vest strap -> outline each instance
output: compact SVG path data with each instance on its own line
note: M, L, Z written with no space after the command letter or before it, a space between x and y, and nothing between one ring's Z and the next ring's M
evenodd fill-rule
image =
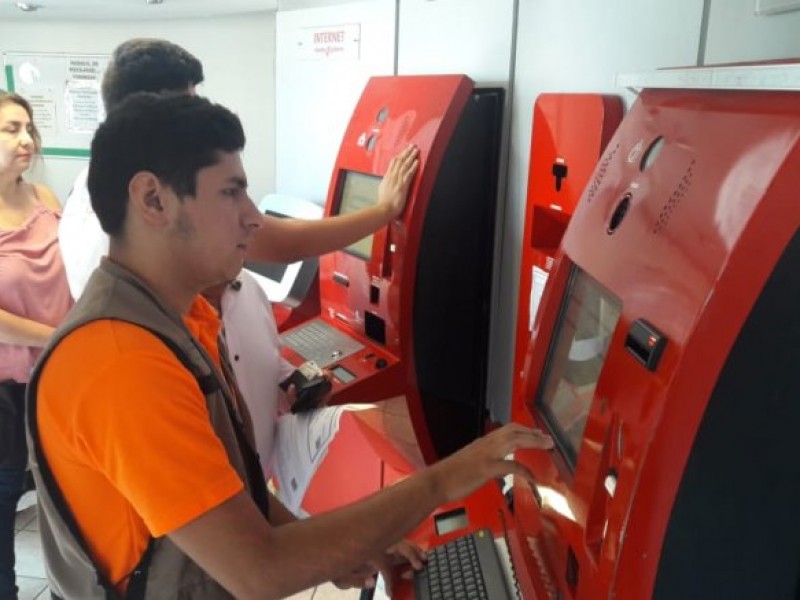
M154 553L155 543L154 538L150 537L148 544L138 564L128 576L127 594L126 595L127 600L144 600L147 588L147 578L151 560Z
M110 581L99 567L93 557L72 513L65 500L62 492L55 479L43 452L38 428L37 409L38 394L36 393L38 386L38 375L29 384L26 397L26 417L28 429L33 443L32 451L35 455L41 477L45 487L61 517L76 542L80 547L86 557L91 563L96 575L98 584L103 588L107 600L121 600ZM57 598L57 596L51 592L52 597Z

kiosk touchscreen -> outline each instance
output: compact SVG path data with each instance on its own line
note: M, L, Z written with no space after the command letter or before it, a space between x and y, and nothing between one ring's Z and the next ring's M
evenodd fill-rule
M376 204L378 197L378 187L381 181L381 177L352 171L343 171L342 176L342 182L340 199L337 213L342 215L349 214ZM346 247L344 251L356 257L366 261L371 261L374 235L371 234Z
M607 147L567 229L534 326L526 362L524 421L547 429L557 441L552 452L518 452L516 457L534 473L535 485L517 480L513 494L512 554L525 598L598 599L754 598L795 599L800 588L800 461L795 460L800 419L796 380L800 358L800 213L800 92L644 89Z
M539 410L558 447L570 466L575 465L600 374L607 354L610 340L619 318L621 306L619 300L579 269L575 269L568 286L566 299L558 323L540 388Z
M317 318L284 334L285 357L296 364L311 359L334 373L333 402L374 402L402 398L421 453L427 462L448 454L482 434L485 417L488 332L493 257L499 147L504 96L503 89L476 89L472 81L464 75L376 77L369 80L347 127L332 175L325 215L346 215L378 201L378 187L391 159L413 142L419 149L419 167L402 214L387 226L337 252L320 258L321 312Z

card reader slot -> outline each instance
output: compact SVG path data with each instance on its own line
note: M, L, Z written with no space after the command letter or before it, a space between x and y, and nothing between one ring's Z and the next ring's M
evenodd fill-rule
M625 344L626 350L632 355L646 368L651 371L655 371L667 342L667 338L662 333L649 323L643 319L638 319L632 325L626 337Z

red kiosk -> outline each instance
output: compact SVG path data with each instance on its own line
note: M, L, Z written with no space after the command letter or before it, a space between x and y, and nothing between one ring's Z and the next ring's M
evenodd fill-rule
M485 420L487 357L499 149L504 94L502 89L477 89L468 77L461 75L379 77L369 79L344 136L331 179L325 215L349 213L376 201L378 184L392 157L413 142L420 150L420 165L403 214L388 226L342 250L320 258L320 315L283 335L284 355L296 365L308 359L333 372L335 403L389 402L388 418L367 428L390 467L404 471L420 456L428 463L452 452L482 434ZM407 433L395 436L385 421L406 422Z
M436 543L485 524L506 538L521 598L546 599L797 598L800 565L800 463L793 459L800 420L800 404L796 400L796 375L800 358L800 206L795 197L800 181L800 92L702 89L655 89L644 89L609 144L565 233L535 325L525 368L527 407L522 420L547 428L558 442L555 452L519 452L516 457L534 473L536 483L514 482L512 513L491 485L458 506L469 516L466 529L437 538L429 522L418 534ZM732 67L690 71L682 82L727 81L740 88L748 81L800 81L797 64L762 67ZM402 582L393 597L408 597L408 587ZM673 82L679 74L666 72L660 75Z
M612 141L564 238L561 257L533 339L529 357L527 395L533 416L555 435L560 449L554 456L525 456L539 483L536 489L516 486L517 517L526 537L535 540L552 584L570 598L794 597L800 560L800 529L791 515L800 496L800 469L785 461L800 414L792 399L793 363L800 358L791 334L800 325L795 307L800 289L794 275L800 255L797 233L800 211L791 196L800 179L800 97L798 93L666 90L644 90ZM754 492L758 497L758 515L753 513ZM559 499L561 511L546 496Z

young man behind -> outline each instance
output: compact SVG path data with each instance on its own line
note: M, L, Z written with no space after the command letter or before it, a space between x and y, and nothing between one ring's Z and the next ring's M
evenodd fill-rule
M271 475L274 456L274 438L279 408L284 395L278 385L294 368L281 358L277 330L271 306L264 292L246 270L239 275L239 285L232 287L224 285L211 290L224 323L227 345L242 393L252 415L256 439L256 448L264 471ZM262 215L259 228L248 246L248 258L268 262L290 262L336 250L366 236L396 217L403 209L406 197L395 175L398 171L416 167L417 149L411 146L393 160L379 190L379 200L376 205L351 214L319 220L281 219L266 215ZM114 51L102 81L102 94L106 110L111 113L119 103L135 92L151 92L193 95L204 79L203 67L198 59L182 47L163 39L135 38L121 43ZM93 211L86 183L87 169L77 177L64 209L59 228L59 239L71 292L76 299L80 296L90 276L108 251L109 239Z
M132 97L115 109L94 136L88 182L95 212L111 240L108 258L101 266L33 372L28 400L28 424L40 503L40 525L51 590L58 598L88 600L106 598L107 591L142 598L280 598L330 579L343 583L360 581L372 560L442 503L459 499L490 479L509 473L524 477L529 475L519 464L503 459L516 448L548 448L553 441L538 432L516 425L503 427L441 462L354 505L298 522L266 491L253 455L247 413L217 342L220 322L199 291L235 276L263 219L247 194L247 180L239 157L245 139L238 119L225 108L193 96L145 96ZM408 170L399 178L407 188L414 170Z

